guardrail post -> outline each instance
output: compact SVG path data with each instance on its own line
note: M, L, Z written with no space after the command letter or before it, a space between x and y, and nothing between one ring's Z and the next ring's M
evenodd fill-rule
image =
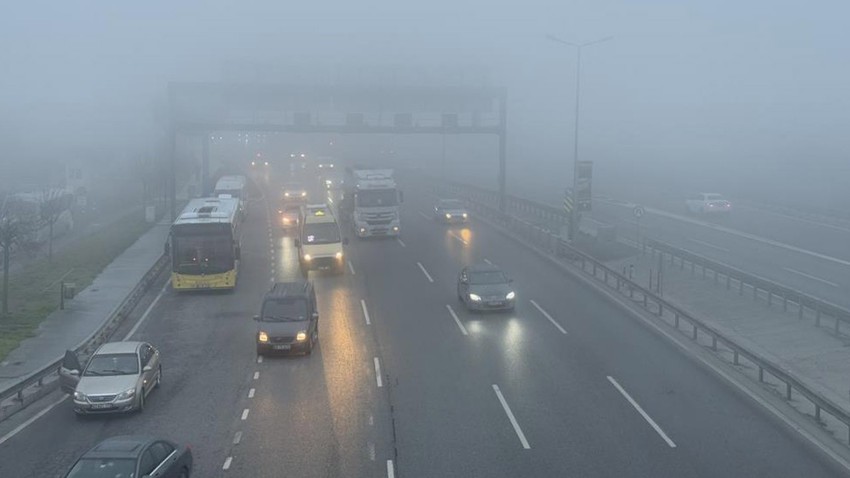
M593 262L593 273L595 279L597 275L597 266L596 262Z
M759 366L759 381L762 382L764 381L764 379L763 366L762 368L760 364Z
M680 321L678 312L675 312L674 319L674 324L676 329L678 330L679 328L679 323Z
M712 350L716 352L717 350L717 336L713 334L712 335Z
M718 273L715 269L713 272L713 279L715 286L718 282Z
M632 285L630 283L629 285L629 293L630 299L633 299L634 297L634 289Z
M606 268L607 269L603 269L604 273L604 279L606 286L608 283L608 269Z
M798 319L801 320L803 319L803 312L804 306L801 299L797 299L799 300L798 305L799 305L798 312Z
M782 297L783 301L783 311L786 312L787 312L787 295L783 293Z
M815 415L816 421L820 423L821 422L820 415L820 408L816 403L815 405Z
M791 384L790 383L786 383L786 400L791 400L792 390Z
M757 300L757 296L758 288L754 283L753 286L753 299L754 301Z
M737 350L733 350L733 361L734 365L739 365L739 355Z
M817 326L820 326L821 320L821 312L819 308L816 308L815 311L815 322Z
M694 341L698 341L698 328L696 324L694 323L693 325L692 323L693 329L692 337Z
M727 274L726 277L726 289L729 290L730 290L731 278L729 274Z
M769 308L772 304L772 298L773 294L772 291L768 290L767 293L767 304Z
M739 285L739 295L742 295L743 293L743 288L744 284L742 279L738 279Z
M663 316L663 304L660 302L658 302L658 316L661 317Z

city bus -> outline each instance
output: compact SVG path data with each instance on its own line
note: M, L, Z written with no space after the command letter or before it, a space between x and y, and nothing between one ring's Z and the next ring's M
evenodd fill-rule
M247 200L245 192L246 180L245 176L239 175L227 175L221 177L216 183L214 190L213 196L220 198L234 198L239 200L239 210L242 220L247 214Z
M240 256L240 241L239 200L235 198L199 198L192 199L172 226L167 245L172 261L172 288L178 291L232 289L236 287L238 267Z

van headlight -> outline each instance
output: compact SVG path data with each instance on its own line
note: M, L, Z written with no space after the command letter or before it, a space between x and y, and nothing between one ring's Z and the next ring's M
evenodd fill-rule
M135 387L126 390L120 393L116 398L116 400L125 400L131 398L135 395L136 391Z
M477 302L481 301L481 297L479 295L472 293L469 294L469 299L473 301Z
M301 331L297 333L296 337L296 341L301 342L306 341L307 337L306 331Z
M506 295L506 300L513 300L515 297L515 293L513 290Z
M258 335L258 341L264 343L268 342L269 340L268 334L264 331L260 331Z

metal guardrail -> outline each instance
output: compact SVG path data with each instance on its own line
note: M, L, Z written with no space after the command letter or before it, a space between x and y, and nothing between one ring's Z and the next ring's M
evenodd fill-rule
M169 262L168 256L163 255L157 261L146 273L141 280L116 308L109 315L103 324L88 337L75 347L74 351L79 354L88 355L105 342L126 317L130 314L139 301ZM0 392L0 404L10 399L14 399L15 405L5 408L0 413L0 422L24 408L29 404L58 387L58 372L64 356L61 356L42 368L28 375Z
M680 268L684 269L689 263L693 273L697 268L701 269L704 278L709 270L716 284L724 276L727 290L732 288L732 281L736 281L739 295L743 295L745 286L749 286L752 290L753 300L757 299L760 291L764 291L766 295L767 305L771 306L775 297L782 301L783 311L787 311L789 303L796 305L798 310L798 318L803 319L806 310L810 310L814 317L815 326L820 326L824 317L831 317L834 321L834 333L841 333L840 324L850 325L850 311L824 300L753 274L748 273L728 265L707 258L695 253L681 249L661 241L648 239L642 243L642 247L662 256L662 261L666 253L672 266L675 262L675 258L679 259Z
M689 325L689 338L698 343L701 337L710 339L710 348L717 353L722 346L732 353L732 363L740 366L742 357L758 369L759 382L765 382L765 372L785 384L784 396L789 402L795 392L809 400L815 409L815 419L821 424L821 415L824 411L846 426L848 431L847 440L850 444L850 412L814 391L790 372L745 348L710 325L698 319L592 257L576 249L556 235L535 225L500 211L489 204L499 204L493 197L475 188L455 183L447 186L445 190L468 201L471 207L485 219L511 232L514 236L526 241L550 255L567 260L597 281L625 296L663 320L666 316L672 318L672 326L678 331L682 332L682 321Z

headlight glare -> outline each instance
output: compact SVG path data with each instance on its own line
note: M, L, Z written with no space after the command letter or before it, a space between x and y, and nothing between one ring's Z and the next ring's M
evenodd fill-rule
M506 295L506 299L509 300L513 300L515 297L515 293L513 290Z
M446 219L451 219L451 217L452 217L450 213L446 213L445 215Z
M303 259L306 261L310 261L312 258L310 254L304 254Z
M264 331L260 331L258 335L258 341L261 342L265 343L269 341L269 339L268 334Z
M297 333L296 338L297 341L302 342L306 340L307 336L306 331L302 331Z
M464 219L468 218L468 213L464 212L462 215L462 216Z
M469 294L469 299L476 302L481 301L481 297L479 295L472 293Z
M343 254L342 252L338 252L335 254L335 258L338 260L341 260L343 258Z

